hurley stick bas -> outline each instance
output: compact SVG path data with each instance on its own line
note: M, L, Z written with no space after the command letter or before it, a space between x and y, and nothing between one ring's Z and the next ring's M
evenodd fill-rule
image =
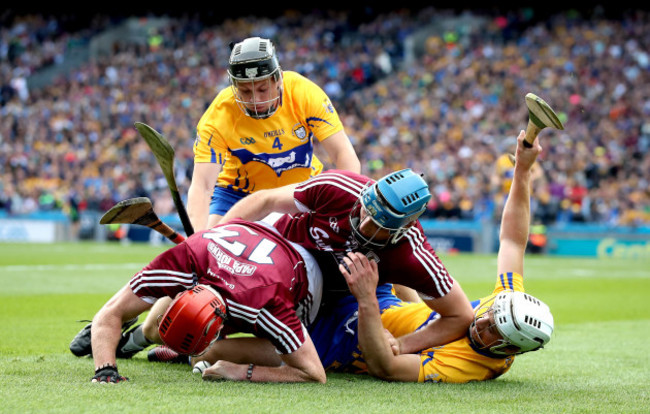
M185 240L185 237L178 233L166 224L162 222L154 211L150 199L146 197L138 197L124 200L119 202L105 213L100 220L100 224L111 224L115 223L128 224L136 224L148 227L158 232L176 244L178 244Z
M542 99L533 93L529 93L525 96L525 100L528 110L529 117L525 134L523 145L528 148L531 148L534 141L543 128L550 127L560 130L564 130L564 126L553 109ZM515 157L512 153L507 155L512 165L515 165Z
M564 130L564 126L553 109L542 99L533 93L528 93L525 97L525 101L528 109L529 119L525 133L526 133L523 144L528 148L532 147L532 144L542 129L549 127L560 130Z
M135 127L147 143L155 156L160 166L168 184L172 198L185 232L187 236L193 235L194 230L189 218L178 189L174 173L174 150L166 139L157 131L148 125L140 122L136 122Z

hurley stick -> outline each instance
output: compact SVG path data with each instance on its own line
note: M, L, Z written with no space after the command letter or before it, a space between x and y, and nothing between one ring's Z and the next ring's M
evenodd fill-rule
M528 108L529 118L525 134L526 133L523 144L528 148L532 147L532 144L542 129L550 127L560 130L565 129L554 110L542 99L532 93L528 93L525 97L526 104Z
M193 234L194 230L178 190L174 174L174 150L166 139L159 133L151 127L143 123L136 122L135 127L147 143L155 156L162 170L168 184L174 204L178 213L186 235L189 236Z
M146 197L138 197L125 200L119 202L104 214L100 220L100 224L110 224L114 223L133 224L139 224L150 228L160 233L176 244L178 244L185 240L183 236L161 221L154 211L150 199Z

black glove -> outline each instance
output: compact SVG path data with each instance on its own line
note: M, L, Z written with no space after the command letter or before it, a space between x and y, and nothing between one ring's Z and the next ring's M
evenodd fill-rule
M128 381L128 378L120 375L117 370L117 366L113 366L108 364L96 369L94 377L90 380L93 382L104 383L118 383L124 381Z

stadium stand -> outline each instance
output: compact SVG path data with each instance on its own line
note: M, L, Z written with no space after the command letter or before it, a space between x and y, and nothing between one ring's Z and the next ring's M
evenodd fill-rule
M149 195L167 213L174 213L165 190L166 183L152 154L132 126L135 121L145 122L162 132L176 149L176 177L182 194L186 194L192 170L192 144L197 121L218 90L227 84L225 68L229 41L255 34L273 38L278 45L284 69L299 71L320 84L332 97L368 175L378 177L397 168L410 167L425 173L434 195L426 217L438 220L497 221L502 209L508 173L496 166L517 131L525 127L527 116L523 96L531 90L553 105L566 125L565 131L543 132L542 172L535 184L532 210L537 224L578 223L632 226L650 225L650 93L650 57L644 47L650 40L648 11L636 10L611 19L602 10L587 14L571 10L542 18L531 9L495 13L429 9L393 10L354 19L342 11L287 11L275 17L232 17L215 24L198 15L146 16L134 19L96 16L84 25L54 16L19 15L3 22L0 37L0 212L14 218L35 212L60 211L74 221L88 211L104 211L121 199Z

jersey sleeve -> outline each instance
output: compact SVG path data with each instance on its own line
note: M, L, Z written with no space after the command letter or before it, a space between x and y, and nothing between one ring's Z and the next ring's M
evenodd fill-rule
M335 108L327 94L315 83L302 75L296 74L297 75L284 78L293 83L290 87L292 91L295 95L292 99L298 100L303 106L306 120L311 130L316 138L321 141L338 132L343 130L343 125Z
M229 155L229 149L225 141L217 128L217 116L226 116L220 109L222 101L225 95L229 90L225 88L213 101L209 107L204 113L198 123L195 141L193 146L194 160L195 163L214 163L223 164Z
M493 295L503 291L515 291L524 292L523 280L523 276L515 272L506 272L499 275L495 284Z
M313 211L326 212L330 215L334 216L339 214L343 211L349 211L359 197L364 186L365 182L348 172L336 170L329 170L321 173L298 185L294 191L294 198L298 207L301 211Z
M455 282L442 262L438 257L433 248L428 241L420 224L419 223L407 231L396 247L388 248L378 253L381 259L379 267L380 280L407 286L417 291L424 300L430 300L445 296L451 289Z
M227 300L229 316L234 323L241 327L243 331L252 333L256 336L266 338L276 347L277 351L283 354L289 354L299 349L305 341L305 329L297 315L290 298L291 292L286 292L285 288L277 286L266 286L246 291L246 300L239 300L235 297Z
M428 349L420 353L421 365L418 382L466 383L473 381L482 381L497 378L509 370L514 360L513 356L505 358L492 358L475 353L469 345L467 337L439 347Z
M140 271L134 275L129 284L134 294L149 303L153 303L159 298L166 296L173 298L180 292L190 289L195 285L196 281L195 271L193 273L193 261L186 243L182 243L164 252L159 255Z

